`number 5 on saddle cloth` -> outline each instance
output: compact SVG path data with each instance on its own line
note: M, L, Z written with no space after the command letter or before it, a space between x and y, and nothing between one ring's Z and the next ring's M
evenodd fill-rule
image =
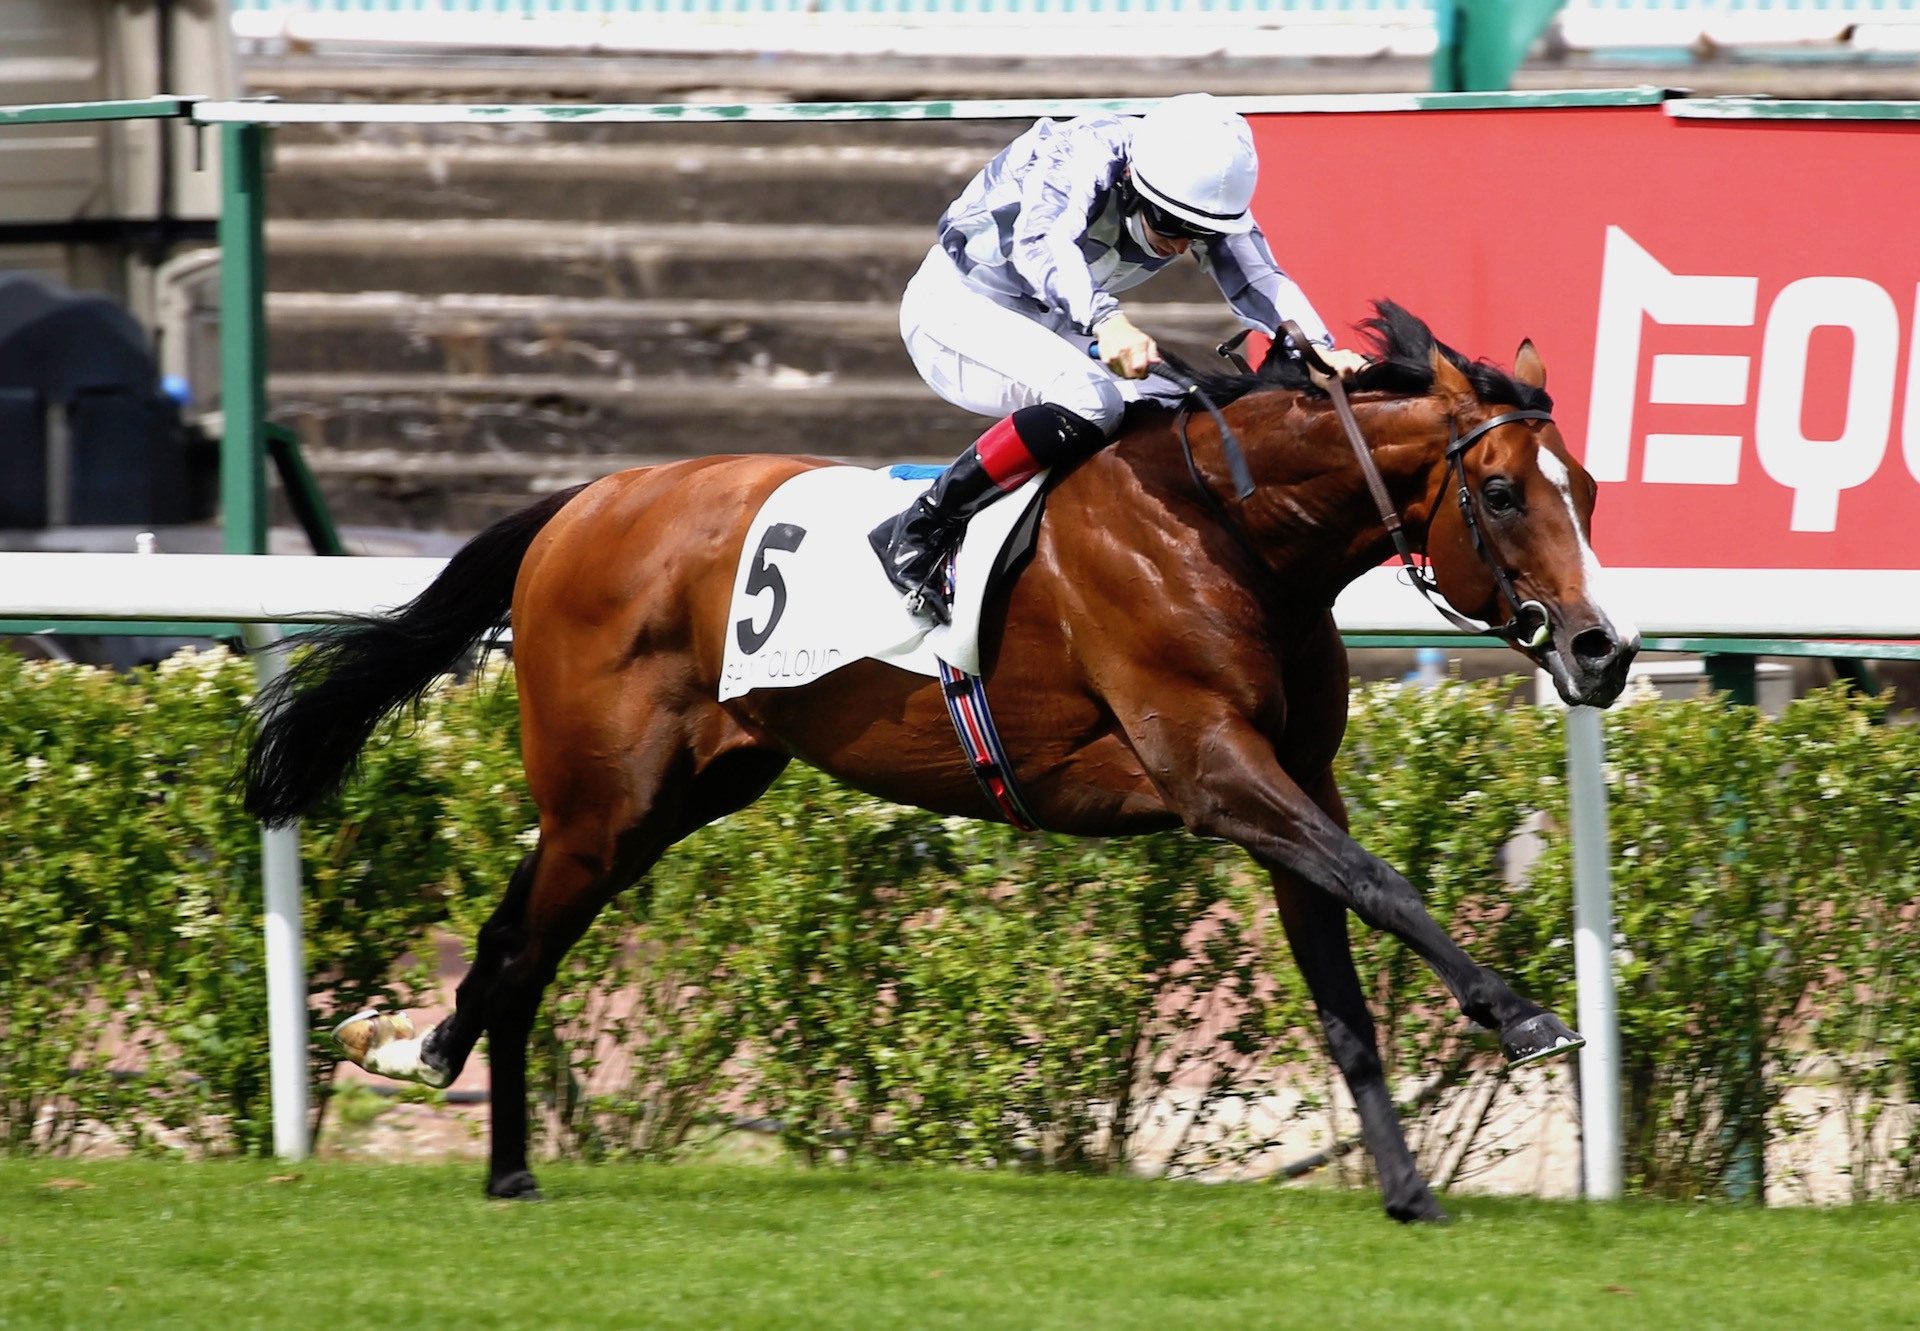
M997 808L1016 826L1033 826L1012 783L979 682L981 614L989 595L1015 573L1033 546L1047 474L1041 473L973 518L949 567L954 617L949 625L932 625L911 615L873 555L866 533L911 502L941 469L825 467L799 473L772 492L747 530L736 569L718 697L723 701L759 689L800 687L854 661L873 658L921 675L940 678L966 759Z

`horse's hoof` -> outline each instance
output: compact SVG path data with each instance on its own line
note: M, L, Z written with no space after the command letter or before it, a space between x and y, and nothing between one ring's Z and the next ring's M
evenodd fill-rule
M345 1055L357 1065L371 1072L394 1079L418 1082L433 1087L444 1087L451 1079L446 1071L423 1059L423 1043L409 1017L405 1013L385 1014L369 1008L347 1019L333 1029L332 1038Z
M1385 1209L1390 1218L1405 1224L1421 1223L1426 1224L1449 1224L1452 1218L1430 1193L1423 1191L1419 1196L1406 1202L1388 1203Z
M1550 1013L1543 1012L1506 1029L1501 1036L1502 1049L1511 1066L1516 1067L1551 1057L1573 1052L1585 1045L1585 1039Z
M339 1023L331 1032L331 1038L352 1062L364 1068L371 1053L396 1039L407 1039L415 1036L416 1031L410 1018L405 1013L383 1014L375 1009L366 1009Z
M526 1170L520 1170L495 1178L490 1178L486 1188L487 1195L492 1199L520 1201L542 1201L543 1197L531 1172Z

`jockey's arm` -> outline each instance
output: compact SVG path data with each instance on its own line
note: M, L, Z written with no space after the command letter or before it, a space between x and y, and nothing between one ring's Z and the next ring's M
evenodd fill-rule
M1335 369L1347 374L1367 364L1364 357L1354 351L1335 347L1335 340L1301 288L1278 266L1258 226L1243 234L1226 236L1194 248L1198 262L1211 275L1237 316L1246 324L1269 336L1276 336L1281 322L1294 321Z
M1029 168L1021 184L1021 205L1015 222L1010 264L1022 280L1049 308L1065 312L1076 328L1089 334L1120 309L1118 299L1097 286L1079 247L1095 198L1109 177L1114 155L1112 147L1096 134L1086 132L1061 135Z

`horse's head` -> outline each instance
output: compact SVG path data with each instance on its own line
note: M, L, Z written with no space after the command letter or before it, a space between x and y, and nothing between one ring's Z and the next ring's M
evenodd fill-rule
M1397 513L1416 544L1423 539L1431 570L1420 574L1423 587L1445 599L1460 616L1483 621L1552 678L1568 704L1607 706L1619 696L1640 641L1636 628L1600 605L1599 567L1588 538L1597 489L1589 473L1572 457L1553 422L1543 362L1529 341L1521 345L1513 372L1466 358L1437 342L1426 324L1393 302L1383 300L1361 326L1373 353L1371 363L1346 381L1366 451L1388 492L1376 497L1378 518L1339 575L1350 579L1377 562ZM1356 518L1375 506L1347 489L1361 478L1325 464L1339 427L1328 413L1288 414L1327 390L1283 339L1276 339L1257 373L1207 376L1180 369L1217 402L1230 402L1261 389L1280 389L1265 416L1252 415L1249 439L1279 444L1268 456L1268 485L1298 490L1251 520L1261 541L1284 549L1301 522L1314 528L1316 509L1300 495L1315 484L1347 490L1346 503L1329 510Z
M1590 474L1572 457L1549 414L1544 363L1530 341L1521 343L1510 378L1486 366L1468 366L1436 343L1430 348L1434 395L1442 402L1447 436L1438 489L1429 512L1427 548L1437 589L1459 612L1503 628L1512 647L1549 673L1560 696L1570 705L1608 706L1620 695L1639 642L1637 629L1601 605L1597 562L1588 539L1597 488Z

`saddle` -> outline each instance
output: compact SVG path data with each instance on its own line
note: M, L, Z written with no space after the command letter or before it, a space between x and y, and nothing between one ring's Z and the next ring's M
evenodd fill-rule
M942 662L972 676L980 672L979 631L986 600L1012 577L1030 552L1043 503L1047 472L972 517L952 560L953 620L938 626L913 617L875 558L866 536L873 527L907 507L941 471L936 467L897 466L880 469L829 467L799 473L770 494L743 539L730 605L718 698L723 701L757 689L798 687L855 661L872 658L927 677L940 677Z

